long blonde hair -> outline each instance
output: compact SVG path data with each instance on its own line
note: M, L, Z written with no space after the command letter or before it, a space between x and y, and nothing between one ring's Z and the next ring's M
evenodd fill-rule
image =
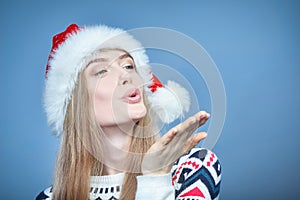
M66 199L81 200L89 198L90 184L90 175L103 175L103 164L99 158L103 157L102 145L104 136L102 131L95 119L92 103L92 99L87 88L87 81L82 71L78 78L78 83L75 87L66 112L60 149L58 153L54 175L53 190L53 199L58 200ZM129 150L130 152L140 154L145 153L155 141L156 137L154 131L153 117L148 111L146 116L138 122L133 132ZM125 176L120 197L121 200L134 200L137 187L136 176L141 175L137 168L141 167L142 156L132 157L129 162L129 169ZM148 104L145 96L143 101L148 109Z

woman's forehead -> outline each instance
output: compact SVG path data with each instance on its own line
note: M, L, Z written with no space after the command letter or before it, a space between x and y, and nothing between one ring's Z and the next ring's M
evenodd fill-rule
M121 59L128 57L132 58L130 54L126 51L121 49L102 49L97 51L92 55L92 59L95 58L100 58L108 60L112 60L120 58Z

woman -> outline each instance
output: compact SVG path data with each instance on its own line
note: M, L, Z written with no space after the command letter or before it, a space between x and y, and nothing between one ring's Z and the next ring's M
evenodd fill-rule
M208 120L209 114L204 111L199 112L182 123L173 128L160 138L156 123L159 119L164 122L170 122L181 116L189 107L189 100L188 93L176 83L170 81L165 88L151 72L146 54L141 44L125 31L104 26L79 27L73 23L63 32L53 37L53 46L48 61L46 71L45 108L50 126L57 135L62 135L61 145L56 164L53 186L40 193L36 199L123 199L127 200L144 199L164 200L169 199L218 199L221 173L220 165L215 155L209 150L194 148L207 135L203 132L191 135L196 129Z

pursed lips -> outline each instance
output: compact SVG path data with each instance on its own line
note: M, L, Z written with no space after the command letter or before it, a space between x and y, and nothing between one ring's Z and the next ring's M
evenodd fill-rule
M133 89L129 89L122 98L123 100L124 101L131 104L137 103L141 101L141 97L140 92L138 88L131 88Z

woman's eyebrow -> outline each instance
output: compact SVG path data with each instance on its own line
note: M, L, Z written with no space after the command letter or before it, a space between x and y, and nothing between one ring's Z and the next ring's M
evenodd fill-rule
M106 62L110 61L106 58L97 58L95 59L90 61L86 66L86 69L90 64L94 63L99 62Z
M126 54L123 54L117 58L120 59L125 59L129 57L130 58L134 61L133 57L128 53L124 53Z
M94 63L99 62L109 62L109 59L107 58L98 58L94 59L89 62L88 63L86 66L87 68L90 64ZM134 60L132 56L130 54L126 53L124 54L123 54L116 59L118 59L123 60L121 59L132 58L130 59Z

